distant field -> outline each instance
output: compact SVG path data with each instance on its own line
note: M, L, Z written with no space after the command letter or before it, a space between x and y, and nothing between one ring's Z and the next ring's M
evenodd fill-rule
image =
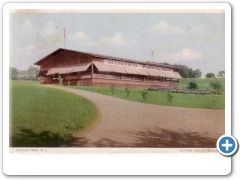
M180 89L184 89L185 88L186 90L187 85L188 87L189 82L193 81L197 83L200 90L201 89L211 89L210 84L210 82L215 81L217 81L221 83L222 87L222 91L225 92L225 78L182 78L184 79L180 79L179 86Z
M166 106L170 106L185 107L190 108L211 109L224 109L225 107L225 98L224 94L218 95L208 95L188 94L172 93L173 98L172 99L172 103L170 103L167 99L167 92L153 91L148 91L147 97L145 101L140 93L144 90L143 89L133 88L131 88L131 91L128 98L124 88L120 88L120 87L115 88L114 94L111 93L111 91L109 87L100 87L82 86L74 87L74 86L70 88L76 88L89 91L98 93L110 96L136 101L147 103L162 105Z
M10 147L47 147L66 146L74 141L72 134L76 133L80 133L89 128L98 122L98 111L94 104L86 99L73 94L69 93L63 91L41 86L38 86L36 82L18 81L11 81L10 90Z

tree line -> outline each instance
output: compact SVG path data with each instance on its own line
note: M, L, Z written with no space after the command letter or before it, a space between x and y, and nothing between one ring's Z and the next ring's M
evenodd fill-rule
M176 65L178 64L172 65L171 64L164 62L166 63L162 63L165 65L169 65L174 66L180 69L179 74L184 78L200 78L202 75L202 73L200 69L196 69L194 70L185 65ZM215 77L224 78L225 76L225 71L221 70L223 71L219 71L217 75L213 74L215 73L210 72L205 75L206 78L217 78Z
M37 80L37 76L39 72L40 69L37 67L31 66L26 69L28 70L20 70L14 67L10 67L9 71L9 75L11 80Z

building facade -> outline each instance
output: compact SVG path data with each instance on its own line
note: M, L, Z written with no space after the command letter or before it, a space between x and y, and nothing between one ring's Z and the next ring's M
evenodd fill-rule
M38 75L38 78L42 84L55 84L59 83L59 77L61 77L64 85L72 85L95 86L110 86L112 85L126 87L136 87L153 88L174 89L178 88L178 82L181 77L179 74L179 69L175 67L163 65L158 63L146 62L137 61L90 53L83 52L64 49L60 48L43 58L34 64L40 66L40 71Z

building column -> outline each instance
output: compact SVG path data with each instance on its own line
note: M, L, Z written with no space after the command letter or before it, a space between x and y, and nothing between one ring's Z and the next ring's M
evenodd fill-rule
M94 84L93 80L94 68L93 63L92 61L91 68L91 83L92 87Z

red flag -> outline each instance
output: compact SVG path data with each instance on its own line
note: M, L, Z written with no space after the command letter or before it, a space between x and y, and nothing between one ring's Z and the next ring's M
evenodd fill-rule
M64 38L66 38L66 34L65 27L63 29L63 34Z

